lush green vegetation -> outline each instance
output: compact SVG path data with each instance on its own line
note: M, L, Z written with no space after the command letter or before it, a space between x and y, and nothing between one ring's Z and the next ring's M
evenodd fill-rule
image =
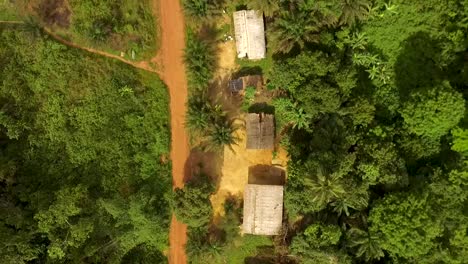
M245 1L239 0L223 5L228 11L247 7L261 9L265 15L269 59L249 64L242 61L241 65L261 67L268 80L267 87L279 95L272 101L281 142L289 151L288 179L285 194L285 212L288 219L280 239L273 238L275 261L269 263L464 263L468 257L468 217L467 210L468 188L468 132L466 110L468 75L468 0L415 0L411 1L359 0L278 1L264 0ZM221 244L206 243L205 249L214 248L228 253L229 240L222 240ZM197 14L208 22L216 12ZM223 232L230 233L234 229L217 225ZM199 1L211 8L217 8L209 1ZM203 256L210 257L215 253L207 250ZM230 220L228 213L223 221ZM245 257L243 261L248 264L249 258ZM191 239L199 239L192 234Z
M162 82L155 76L134 69L124 64L92 56L56 43L27 25L0 29L0 124L0 262L9 264L30 263L165 263L166 259L162 252L168 248L167 236L171 213L168 198L171 192L171 167L167 160L170 136L169 127L168 94Z
M8 1L2 1L4 2L0 2L0 21L16 21L20 19L18 13L18 7L14 4Z
M207 222L204 226L193 227L189 229L189 240L186 249L189 259L189 263L197 264L206 263L244 263L248 258L249 263L259 263L258 261L263 258L268 258L274 251L273 243L270 238L250 235L240 235L240 231L242 208L236 197L232 197L225 203L225 215L220 222L215 224Z
M154 56L158 45L158 31L150 0L127 1L115 0L106 0L102 1L88 0L40 0L35 9L35 10L41 21L47 26L52 28L64 36L79 44L94 47L118 54L123 51L128 59L142 59Z

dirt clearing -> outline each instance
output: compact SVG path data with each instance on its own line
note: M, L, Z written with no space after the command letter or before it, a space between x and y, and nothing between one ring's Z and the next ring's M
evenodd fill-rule
M229 147L225 147L224 152L224 157L222 163L221 176L218 187L217 193L212 196L211 199L214 211L215 219L224 215L224 203L227 198L232 195L242 197L245 186L249 181L249 170L257 166L262 165L270 166L275 165L279 168L285 169L287 162L287 156L285 150L279 149L277 154L272 150L254 150L246 149L246 131L244 126L236 131L236 135L240 140L237 145L232 146L232 151ZM243 126L242 116L240 116L238 121L235 122Z

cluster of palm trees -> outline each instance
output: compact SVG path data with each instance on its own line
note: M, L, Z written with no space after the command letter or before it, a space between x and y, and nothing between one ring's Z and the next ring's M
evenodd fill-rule
M269 41L275 53L287 53L296 47L302 48L309 43L319 43L323 34L327 29L345 26L352 26L367 17L371 8L371 3L367 0L321 0L317 1L297 0L252 0L247 3L249 8L263 11L268 20L272 21L271 26L268 30L269 37Z
M204 93L200 92L200 96L193 96L189 99L188 106L188 110L186 122L186 127L191 131L192 139L198 139L198 142L194 143L207 151L222 151L225 146L231 147L237 143L239 139L235 134L236 130L241 127L235 123L235 119L229 119L226 112L222 110L221 106L210 101Z

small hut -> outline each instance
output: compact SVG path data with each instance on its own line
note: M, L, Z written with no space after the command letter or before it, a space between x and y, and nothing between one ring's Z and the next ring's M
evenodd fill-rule
M263 15L260 11L250 10L243 10L234 12L233 18L234 16L235 35L238 58L244 58L246 57L253 60L265 58L266 49L265 40L264 26Z
M260 235L276 235L280 232L282 224L283 202L283 186L277 185L262 185L248 184L245 189L244 194L243 231L244 233Z
M247 142L246 149L273 149L274 145L274 116L270 114L260 113L249 113L246 118Z
M248 86L249 87L253 87L257 89L262 87L263 83L263 79L261 75L251 75L247 76L244 76L230 81L229 84L229 91L230 91L232 95L242 94Z

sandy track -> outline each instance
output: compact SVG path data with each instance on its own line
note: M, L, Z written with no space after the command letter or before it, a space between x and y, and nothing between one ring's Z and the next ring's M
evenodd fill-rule
M169 88L170 98L171 124L172 141L171 152L173 183L173 188L183 187L186 174L190 172L189 168L191 164L186 164L189 156L189 149L188 138L184 127L187 95L187 83L183 58L183 50L185 46L184 18L179 0L159 0L159 10L161 34L160 62L162 79ZM185 252L185 246L187 239L186 233L187 229L186 225L179 222L172 216L170 232L170 248L169 263L174 264L183 264L187 263Z

